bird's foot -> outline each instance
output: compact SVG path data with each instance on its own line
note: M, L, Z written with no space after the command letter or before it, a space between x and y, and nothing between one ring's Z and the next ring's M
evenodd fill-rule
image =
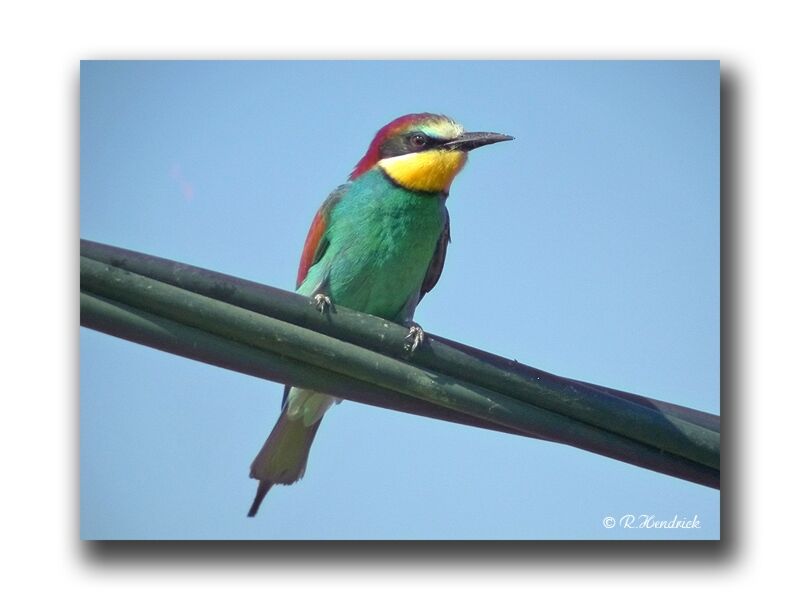
M414 352L420 344L424 343L425 333L419 325L413 322L410 322L409 332L404 339L406 340L405 349Z
M330 297L322 293L318 293L313 296L312 300L315 306L320 313L324 314L331 309L332 303Z

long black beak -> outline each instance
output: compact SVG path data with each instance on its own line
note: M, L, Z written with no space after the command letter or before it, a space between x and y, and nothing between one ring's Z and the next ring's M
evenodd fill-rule
M512 136L497 133L487 132L466 132L455 139L447 142L441 145L446 148L469 151L479 147L504 141L514 140Z

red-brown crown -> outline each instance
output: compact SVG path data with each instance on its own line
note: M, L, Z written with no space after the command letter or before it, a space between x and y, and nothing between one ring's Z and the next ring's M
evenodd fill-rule
M381 147L387 139L427 125L428 126L436 122L443 122L452 123L452 120L445 116L431 113L412 113L397 118L381 128L374 137L366 153L356 165L349 178L352 181L376 165L381 158Z

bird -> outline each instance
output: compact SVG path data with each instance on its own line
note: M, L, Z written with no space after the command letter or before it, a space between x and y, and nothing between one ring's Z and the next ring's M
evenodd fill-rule
M515 139L510 135L488 132L466 132L463 126L445 115L430 113L412 113L397 118L380 128L345 183L332 191L314 216L301 254L296 283L296 292L309 297L312 304L323 314L339 305L408 326L407 347L413 353L425 339L424 331L413 319L415 309L424 296L437 284L443 268L450 237L450 218L445 205L453 180L465 165L468 152L482 146ZM291 485L304 476L311 447L323 416L340 399L318 392L287 385L284 391L279 419L251 465L249 476L260 483L247 516L254 517L269 490L276 484Z

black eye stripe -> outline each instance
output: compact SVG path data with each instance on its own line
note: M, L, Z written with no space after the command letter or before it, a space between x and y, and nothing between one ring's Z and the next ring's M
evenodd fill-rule
M396 136L385 141L380 148L380 154L381 158L385 158L418 152L435 148L444 145L448 140L432 137L420 131L412 131L410 132ZM420 145L415 144L413 140L415 136L423 136L425 139L425 143Z

